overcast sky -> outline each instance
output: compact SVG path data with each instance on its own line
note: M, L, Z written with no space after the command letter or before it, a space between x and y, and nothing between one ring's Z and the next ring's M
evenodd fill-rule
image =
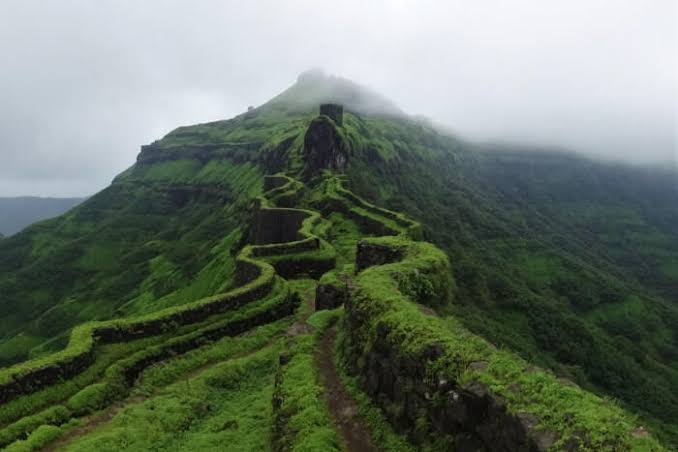
M198 1L0 0L0 196L27 195L75 196L92 194L108 185L112 177L133 163L140 146L160 137L177 126L231 117L252 105L261 104L293 83L299 73L314 66L354 80L386 95L408 113L425 115L445 124L468 138L487 140L506 139L552 144L607 158L617 157L635 162L676 164L677 117L677 0L524 0L506 1L344 0L331 2L280 0Z

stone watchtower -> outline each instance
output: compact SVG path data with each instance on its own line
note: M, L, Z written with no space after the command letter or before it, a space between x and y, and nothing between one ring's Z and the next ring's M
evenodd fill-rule
M342 126L343 122L343 106L339 104L327 103L320 105L320 109L319 114L327 116L333 120L337 126Z
M326 169L341 172L345 170L348 156L346 147L339 129L342 125L343 113L343 105L333 104L320 104L320 115L311 121L304 137L303 155L305 162L305 176L307 180L320 174Z

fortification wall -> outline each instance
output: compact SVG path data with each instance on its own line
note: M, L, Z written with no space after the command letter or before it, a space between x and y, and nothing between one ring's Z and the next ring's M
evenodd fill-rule
M292 209L258 209L253 212L250 233L250 242L259 245L288 242L302 239L298 232L301 226L303 221L307 216L303 211Z

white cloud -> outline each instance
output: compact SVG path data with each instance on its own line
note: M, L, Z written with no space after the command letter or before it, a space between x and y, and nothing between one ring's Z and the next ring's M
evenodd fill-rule
M676 2L669 0L574 0L558 2L528 1L348 1L338 2L302 1L75 1L2 0L0 10L0 195L38 194L83 196L106 186L114 175L133 163L140 145L157 138L177 126L233 116L253 104L260 104L292 84L299 72L316 65L380 91L410 113L425 114L471 137L481 139L517 139L568 147L603 157L650 163L674 161L676 145L676 79L677 29Z

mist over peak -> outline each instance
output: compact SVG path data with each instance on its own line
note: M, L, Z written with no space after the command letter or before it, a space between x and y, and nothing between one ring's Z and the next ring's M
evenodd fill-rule
M270 107L278 107L282 105L289 109L301 111L314 110L320 103L338 103L343 105L346 110L356 113L369 115L404 116L405 114L395 103L378 93L349 79L328 74L323 69L315 68L303 72L298 76L296 82L289 88L264 105Z
M0 196L28 195L77 196L97 191L134 161L140 144L153 141L177 127L234 117L250 106L262 106L284 88L294 85L269 104L310 111L321 101L342 102L348 111L392 115L423 115L454 130L457 135L476 141L508 141L566 148L604 159L667 166L676 165L676 1L641 2L630 0L574 1L553 3L520 0L513 2L345 2L341 8L319 8L311 2L278 2L266 0L237 4L208 0L197 5L151 1L138 5L116 3L104 8L84 1L55 4L25 0L6 0L0 3L0 84ZM315 64L340 78L318 71L298 72Z

